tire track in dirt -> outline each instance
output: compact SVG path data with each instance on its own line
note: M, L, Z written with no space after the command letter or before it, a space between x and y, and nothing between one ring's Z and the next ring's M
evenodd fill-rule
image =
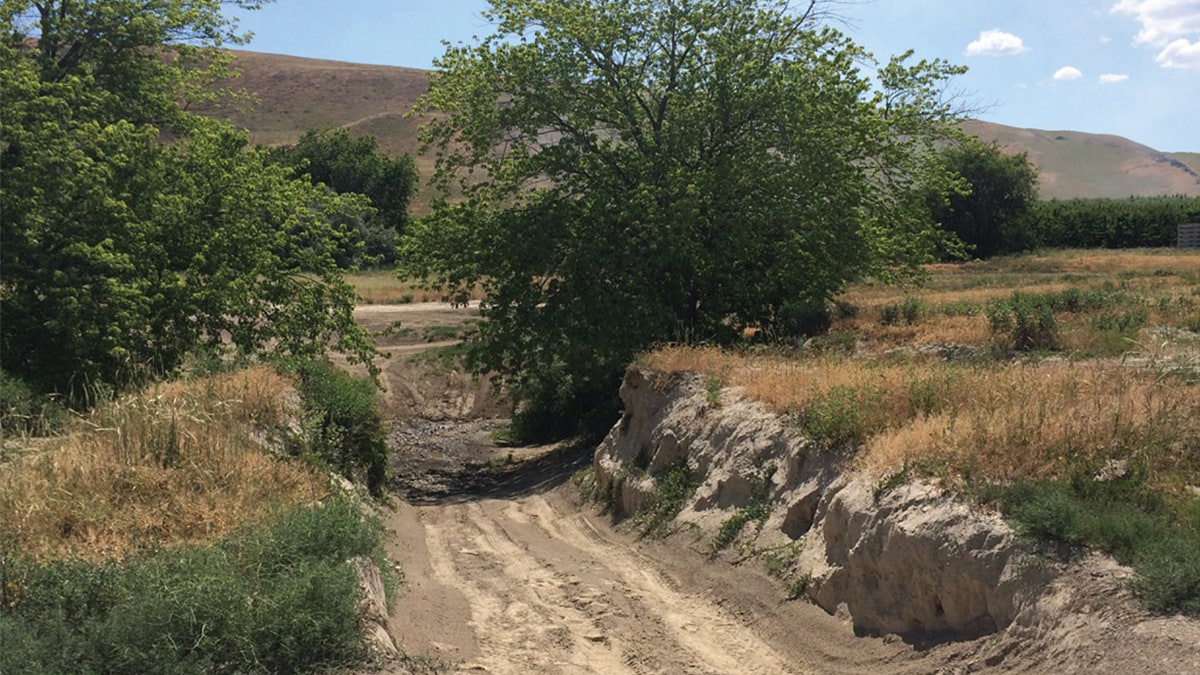
M582 517L559 514L543 496L534 494L514 500L492 500L425 507L420 510L431 569L438 583L462 592L471 606L471 623L480 657L458 665L459 672L530 673L799 673L761 639L706 598L679 592L636 551L601 538Z

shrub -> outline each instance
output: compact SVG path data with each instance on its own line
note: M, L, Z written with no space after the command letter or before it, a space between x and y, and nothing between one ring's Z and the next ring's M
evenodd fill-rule
M1014 348L1023 351L1055 348L1058 344L1057 325L1052 302L1043 297L1017 292L1007 299L998 301L991 306L988 313L989 325L994 334L1003 335L1010 340Z
M22 380L0 369L0 433L6 435L15 433L40 436L52 433L61 426L63 409L52 398L37 394Z
M323 361L308 361L298 367L300 391L305 409L309 415L303 448L350 480L364 482L373 495L382 497L388 480L388 455L385 424L379 408L378 390L370 380L349 374Z
M861 388L844 385L837 385L810 400L799 416L799 425L808 437L828 448L844 446L857 447L882 428L883 422L880 416L884 407L884 393L880 390L865 386Z
M1195 554L1200 548L1200 519L1193 516L1200 510L1195 498L1173 504L1146 486L1143 474L1135 470L1126 476L1110 480L1097 480L1090 473L1079 473L1070 481L1023 482L989 491L999 500L1003 512L1031 536L1099 548L1111 554L1123 563L1133 565L1136 574L1133 586L1149 607L1157 611L1182 611L1200 614L1200 562ZM1190 506L1193 517L1187 515Z
M121 562L87 562L76 559L39 563L23 558L12 540L0 549L0 576L4 581L0 609L0 672L164 673L241 672L276 673L309 672L356 664L365 657L359 626L356 574L346 560L361 554L381 558L381 528L346 501L334 499L320 505L298 508L211 547L171 549L129 558Z
M912 325L917 324L923 308L920 300L911 296L906 296L902 302L887 305L882 308L881 321L884 325L897 325L901 323Z

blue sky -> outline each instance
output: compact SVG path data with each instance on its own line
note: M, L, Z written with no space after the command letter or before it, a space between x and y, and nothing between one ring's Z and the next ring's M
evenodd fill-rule
M952 84L982 110L977 117L1011 126L1117 134L1164 151L1200 151L1200 0L844 0L828 5L845 19L836 25L881 58L913 48L921 58L943 58L971 69ZM487 0L278 0L256 12L239 12L242 28L255 32L251 50L354 62L426 68L445 50L441 41L466 42L492 32L481 16Z

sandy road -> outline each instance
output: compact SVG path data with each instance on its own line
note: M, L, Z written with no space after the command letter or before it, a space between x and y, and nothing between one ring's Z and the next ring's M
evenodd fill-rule
M804 603L782 601L780 590L751 570L707 563L690 550L672 552L670 544L641 542L575 504L568 484L551 491L501 499L485 498L419 506L401 505L389 524L395 534L391 554L403 566L410 585L397 604L391 628L410 654L424 654L450 672L516 674L539 673L712 673L749 674L856 672L929 672L907 645L855 637L846 623Z

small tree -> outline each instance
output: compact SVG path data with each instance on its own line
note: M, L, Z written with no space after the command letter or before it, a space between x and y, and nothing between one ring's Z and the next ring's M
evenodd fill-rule
M970 139L942 151L942 157L948 169L965 180L970 191L932 197L934 216L944 229L955 234L980 258L1029 249L1036 245L1032 219L1037 197L1037 169L1029 160L1026 153L1009 154L995 142L985 144L975 139Z
M947 189L951 181L933 157L936 144L958 134L939 85L960 70L939 61L910 64L906 54L878 68L879 92L857 66L871 57L834 29L820 26L816 2L797 13L784 1L704 0L682 3L649 0L493 0L485 16L498 31L477 45L449 48L419 108L432 114L423 139L438 152L435 180L447 193L455 183L466 196L456 203L443 202L404 239L405 271L459 295L481 283L487 295L469 355L475 369L500 373L520 400L571 424L592 403L611 398L622 369L636 351L665 340L732 341L749 325L782 334L861 273L891 278L914 273L940 239L924 202L924 185Z
M408 207L416 188L417 178L415 165L409 156L391 158L379 151L376 138L370 135L354 137L345 129L308 130L296 144L272 148L269 152L271 161L289 167L295 177L306 177L315 184L322 184L339 193L356 193L366 196L376 211L357 224L358 239L365 244L362 255L391 264L396 258L396 239L404 231L408 221ZM339 263L345 266L362 262L344 251L339 257Z

